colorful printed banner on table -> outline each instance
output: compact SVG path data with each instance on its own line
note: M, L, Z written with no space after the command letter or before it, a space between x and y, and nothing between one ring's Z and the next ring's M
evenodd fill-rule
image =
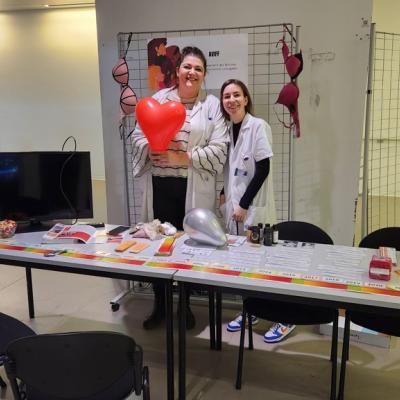
M240 271L240 268L232 266L214 266L162 261L153 260L153 259L148 260L119 257L111 255L101 255L81 253L73 250L64 250L57 255L65 257L95 261L106 262L118 264L135 265L154 268L166 268L180 270L190 270L216 274L223 275L288 283L305 285L324 288L337 289L369 294L376 294L394 296L400 296L400 285L390 282L386 285L383 283L373 283L368 286L364 284L352 284L324 281L320 278L314 277L316 279L306 279L297 277L283 276L271 273L249 272ZM5 250L32 253L41 254L46 254L55 251L52 249L24 246L24 245L0 243L0 250Z

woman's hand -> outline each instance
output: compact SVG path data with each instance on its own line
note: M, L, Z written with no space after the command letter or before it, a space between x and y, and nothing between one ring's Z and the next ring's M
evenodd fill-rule
M234 208L234 212L232 216L232 219L238 222L243 222L245 219L247 214L247 210L242 208L239 206L238 206Z
M152 163L155 164L161 165L164 161L166 158L166 152L155 152L151 150L149 150L149 157Z
M190 166L190 159L188 153L184 152L168 151L162 152L157 152L149 151L149 157L152 163L156 165L167 166Z

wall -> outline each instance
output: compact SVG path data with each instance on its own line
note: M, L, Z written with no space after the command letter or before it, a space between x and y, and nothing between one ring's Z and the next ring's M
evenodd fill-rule
M400 2L397 0L373 0L373 20L376 24L376 31L395 33L400 34L400 26L399 22L400 14Z
M0 151L61 150L64 140L72 134L77 140L77 150L91 151L95 220L106 220L104 159L102 135L96 20L95 8L88 8L57 10L10 12L0 13L0 114L1 126ZM65 147L66 151L72 149L74 145L70 141Z
M111 71L118 57L117 34L121 31L140 32L262 25L285 22L301 25L301 44L305 62L304 71L299 80L301 92L300 111L303 137L295 142L295 156L294 218L315 223L328 231L337 243L352 244L354 229L354 203L357 193L360 148L363 122L364 96L367 72L368 44L367 35L370 29L362 23L362 18L369 20L372 10L372 1L360 0L345 1L283 0L279 3L271 0L252 0L245 3L240 0L200 1L186 0L173 0L166 2L151 0L144 2L124 0L96 0L101 83L103 127L107 184L108 218L116 223L123 223L126 217L125 191L121 141L118 136L118 107L119 89L111 77Z

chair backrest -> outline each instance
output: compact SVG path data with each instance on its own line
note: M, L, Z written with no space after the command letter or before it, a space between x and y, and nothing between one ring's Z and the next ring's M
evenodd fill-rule
M285 221L277 224L276 227L279 233L279 239L283 240L298 241L323 244L333 244L333 240L331 238L327 233L317 226L313 224L307 222L297 221Z
M143 355L142 350L133 339L125 335L113 332L76 332L60 334L45 334L19 339L11 343L6 350L6 359L5 366L14 392L19 388L15 386L16 378L20 379L26 387L27 398L34 400L82 399L89 400L115 400L124 399L134 390L137 395L141 395L143 376ZM14 393L15 399L20 398Z
M368 248L378 248L381 246L396 248L397 251L400 251L400 227L387 227L372 232L363 238L359 244L359 247Z
M4 354L8 345L10 342L22 337L35 335L35 332L29 327L22 322L17 319L6 314L0 312L0 356ZM0 358L0 366L1 364L1 356Z

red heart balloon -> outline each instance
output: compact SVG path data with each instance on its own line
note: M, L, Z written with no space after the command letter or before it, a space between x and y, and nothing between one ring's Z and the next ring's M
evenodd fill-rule
M149 97L144 97L136 104L136 118L148 140L151 150L156 151L163 151L167 150L170 142L183 125L186 117L186 111L184 106L179 102L171 101L161 104L153 98Z

